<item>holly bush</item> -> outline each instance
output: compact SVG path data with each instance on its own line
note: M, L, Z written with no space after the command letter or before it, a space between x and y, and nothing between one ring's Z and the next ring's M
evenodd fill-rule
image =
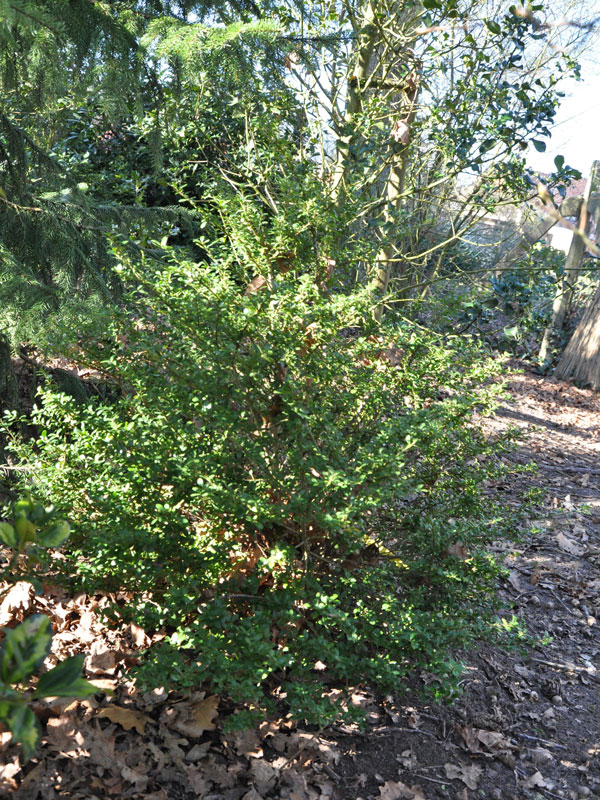
M39 437L24 442L13 434L11 447L34 478L36 492L69 509L75 527L69 558L87 586L136 593L121 612L149 630L165 633L162 643L148 652L138 677L146 683L191 686L203 683L251 708L262 709L274 698L286 702L294 717L324 723L341 713L327 687L365 683L387 691L400 688L405 677L417 667L438 677L432 684L440 694L449 693L457 678L454 651L494 625L494 584L498 569L484 546L511 522L481 488L500 468L495 451L473 419L492 405L496 383L484 380L499 369L463 338L440 340L417 326L376 327L368 290L339 294L294 264L269 268L249 282L230 257L195 264L173 250L169 263L122 261L121 278L131 289L126 308L82 330L74 357L99 371L112 388L107 401L95 398L84 404L46 387L32 416Z
M71 656L44 673L35 682L33 677L41 668L50 651L52 639L51 619L42 614L33 614L12 629L3 629L0 647L0 723L11 731L13 741L20 743L24 758L29 759L36 749L40 735L40 725L31 707L31 701L48 697L84 697L97 691L94 686L81 677L84 655ZM31 578L35 586L39 582L29 573L45 561L39 555L46 549L61 546L69 535L70 525L64 520L58 519L54 507L46 508L29 494L12 505L12 522L0 522L0 545L8 549L10 557L0 571L0 577L11 582L21 578Z

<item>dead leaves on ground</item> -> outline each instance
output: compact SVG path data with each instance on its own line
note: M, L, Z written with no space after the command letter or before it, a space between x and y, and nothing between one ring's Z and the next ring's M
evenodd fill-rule
M469 789L476 790L481 776L483 772L483 768L476 764L458 764L446 763L444 766L446 777L450 780L461 780Z
M165 711L164 720L168 726L184 736L192 738L200 738L205 732L214 730L216 726L214 722L220 698L216 696L205 697L205 693L197 693L191 697L176 704Z
M380 793L379 800L427 800L423 791L418 785L410 787L402 782L386 781L384 785L380 789Z
M32 612L35 602L35 588L30 582L24 581L20 581L9 587L5 584L2 592L0 606L0 628L9 625L13 626L20 622L22 622L25 616Z
M471 724L464 726L457 726L457 731L461 736L468 751L474 754L489 758L497 758L510 768L514 768L516 759L515 754L520 749L512 741L503 734L497 731L474 728Z
M341 756L333 744L323 736L300 731L288 720L272 721L255 730L223 732L218 697L199 692L187 697L172 693L160 692L139 695L126 685L117 690L118 700L110 702L94 697L84 701L66 701L47 718L41 762L30 762L23 773L17 758L0 771L0 792L9 791L14 800L57 800L63 796L73 800L103 800L109 798L140 800L168 800L172 797L200 798L210 795L228 800L265 800L268 796L287 800L327 800L335 796L336 774L333 768Z
M112 722L119 724L124 730L128 731L134 729L141 735L144 735L146 731L146 725L154 722L152 718L147 715L133 709L114 705L110 705L100 709L97 713L98 718L107 718Z

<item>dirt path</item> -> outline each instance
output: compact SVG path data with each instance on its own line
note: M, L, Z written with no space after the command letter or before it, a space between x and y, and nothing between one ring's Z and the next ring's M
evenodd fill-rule
M510 384L513 400L503 405L489 427L496 431L514 423L527 435L512 457L517 463L537 462L538 473L514 476L502 487L509 502L518 503L518 491L537 490L541 498L539 518L533 519L517 547L498 542L497 551L504 554L510 575L500 591L514 614L524 620L531 636L552 640L523 652L504 652L487 646L469 657L463 697L452 707L425 705L414 700L396 707L384 705L381 722L375 723L369 737L354 742L355 754L344 759L338 768L347 779L339 797L393 800L397 798L427 798L517 800L528 798L600 798L600 488L600 396L562 383L526 374L514 376Z
M278 798L293 800L434 800L600 798L600 395L525 373L510 380L514 399L501 408L489 427L497 431L515 423L527 436L511 458L522 464L535 459L540 471L514 476L497 487L515 505L524 488L539 493L539 514L527 524L518 546L497 542L496 551L505 558L509 573L501 591L511 613L525 621L530 634L550 643L509 653L487 646L468 656L462 696L452 707L425 703L418 696L378 701L367 691L356 691L355 700L367 708L368 730L364 733L342 728L323 732L298 729L286 719L275 720L252 732L226 735L219 729L215 700L200 692L191 697L174 693L136 694L130 685L121 686L112 700L98 696L84 702L63 702L37 710L46 730L40 755L22 769L15 751L0 733L0 796L24 800L131 798L139 800L263 800ZM53 615L61 656L83 646L91 653L86 666L109 688L117 685L116 675L145 643L143 630L107 631L92 614L107 598L66 598L57 593L25 601Z

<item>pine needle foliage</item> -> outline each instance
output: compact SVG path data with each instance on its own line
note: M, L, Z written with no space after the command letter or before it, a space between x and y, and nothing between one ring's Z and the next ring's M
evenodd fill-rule
M235 91L251 86L254 93L266 78L270 61L265 48L274 46L278 32L274 23L267 19L252 20L244 6L221 7L216 26L211 3L0 0L0 301L5 311L4 329L10 330L14 338L42 337L43 325L76 297L87 300L86 308L120 300L121 282L115 277L112 245L131 241L133 249L150 247L170 230L188 227L189 240L193 238L190 226L194 215L162 203L159 209L147 198L130 203L115 193L114 181L105 181L104 174L111 172L109 140L118 136L122 126L131 128L134 121L147 147L149 159L143 168L156 182L164 171L164 135L172 139L173 126L181 125L192 110L187 99L198 87L215 87L221 115ZM89 152L77 148L87 124L106 151L98 172L88 170ZM113 195L98 193L97 189L112 183ZM256 62L264 65L264 75L256 77Z
M38 336L50 317L75 297L87 301L86 307L120 300L120 283L113 271L112 243L133 238L138 245L163 234L166 226L173 226L183 215L179 209L150 209L95 196L96 176L87 184L77 180L77 156L65 158L68 141L79 135L74 120L80 108L94 109L91 121L112 134L119 121L143 115L149 97L158 102L156 75L139 55L139 37L150 9L135 3L105 3L86 0L29 3L3 0L0 15L0 200L0 299L4 312L4 328L19 340Z

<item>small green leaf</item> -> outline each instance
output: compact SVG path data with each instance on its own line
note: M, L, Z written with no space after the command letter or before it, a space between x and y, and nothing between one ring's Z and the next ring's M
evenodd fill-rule
M25 704L16 702L12 704L8 714L1 719L6 724L13 736L13 741L21 743L24 760L28 760L34 753L38 743L40 735L40 725L33 711Z
M19 542L22 543L33 542L35 538L36 527L31 521L24 516L18 516L14 522L14 526L19 538Z
M557 155L554 159L554 161L555 165L558 170L561 170L564 165L565 160L564 156L560 155Z
M510 327L504 327L504 334L507 339L511 339L516 340L520 338L520 329L518 325Z
M97 688L81 677L81 673L83 666L84 656L80 654L69 658L41 676L32 697L44 697L57 696L62 697L87 696L96 692Z
M37 543L44 547L58 547L63 544L70 534L70 526L68 522L64 521L59 521L49 528L49 529L39 532L37 538Z
M32 501L28 498L21 498L14 502L12 507L14 516L25 516L29 513L32 508Z
M486 20L485 23L487 27L492 33L496 34L500 34L501 30L500 25L496 22L492 20Z
M539 152L544 152L546 149L546 144L544 141L538 140L532 140L532 143L535 149Z
M33 522L38 523L44 520L47 515L43 505L38 502L34 502L28 515Z
M6 546L12 548L16 548L18 544L18 536L13 526L5 522L0 522L0 542Z
M0 650L0 680L8 684L20 683L33 674L38 667L42 664L50 649L52 635L50 621L48 617L39 614L30 616L14 629L6 631Z

